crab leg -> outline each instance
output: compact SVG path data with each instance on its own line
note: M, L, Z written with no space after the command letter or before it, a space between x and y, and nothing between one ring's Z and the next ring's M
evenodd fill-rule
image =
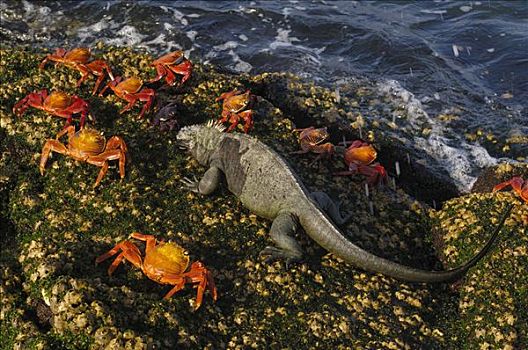
M39 167L41 175L44 175L45 166L51 152L55 152L63 154L67 154L68 153L68 149L63 144L56 140L50 139L48 140L47 140L42 150L40 163Z
M76 64L74 68L76 68L81 73L81 77L77 82L76 87L79 87L83 81L84 82L90 75L90 69L83 64Z
M120 115L121 114L131 109L137 100L139 100L145 103L139 115L139 118L143 117L144 113L150 108L153 101L155 93L153 89L144 89L140 92L135 94L126 94L123 98L130 103L120 111Z
M96 60L84 65L88 73L79 80L78 85L87 78L90 73L98 77L94 86L92 93L92 95L95 95L97 91L105 76L105 69L106 73L113 82L114 78L113 73L107 63L102 60Z
M166 81L169 86L173 86L176 82L176 76L170 68L171 67L167 67L166 69L165 67L166 77Z
M197 288L197 293L195 303L195 309L198 309L201 305L203 299L203 295L205 290L207 286L207 281L206 270L200 262L194 262L191 266L190 271L182 275L164 276L171 282L169 283L175 286L165 295L163 299L168 299L173 296L177 292L184 288L185 283L200 283L196 286Z
M219 102L218 101L226 99L233 96L241 93L241 91L237 90L233 90L235 91L231 91L223 93L217 98L216 97L215 101Z
M244 133L247 133L253 126L253 121L252 117L253 111L252 110L248 110L238 113L239 114L237 115L243 119L245 123L244 128Z
M112 136L108 141L106 147L107 150L111 150L118 149L121 151L121 155L119 159L119 169L121 178L124 178L125 174L125 168L126 158L127 148L126 144L123 139L118 136Z
M147 254L155 247L156 243L156 238L152 235L146 235L139 232L134 232L129 236L136 239L142 241L146 242L146 247L145 254Z
M190 280L192 284L193 283L199 283L197 286L197 293L195 305L195 309L199 308L201 304L203 299L203 295L208 285L209 280L212 280L210 273L204 266L201 262L197 261L192 264L189 272L184 274L185 278ZM212 286L209 286L214 300L216 301L217 294L216 293L216 288L213 281Z
M108 274L110 277L119 264L125 259L130 262L136 267L141 269L142 262L140 252L138 248L130 241L123 241L118 243L115 247L111 249L106 253L96 258L96 264L97 264L107 259L116 254L121 250L121 252L116 258L113 262L108 269Z
M60 111L54 110L53 114L60 117L67 118L66 124L65 124L64 128L68 127L71 123L73 116L73 114L77 113L81 113L80 124L80 128L83 128L85 123L86 117L88 113L88 104L83 100L76 96L73 96L74 101L67 109Z
M180 291L184 287L185 283L185 278L181 277L174 279L174 283L171 282L171 284L174 284L174 287L162 298L166 300L173 296L176 292Z
M75 131L75 127L71 125L62 130L56 135L55 140L57 140L61 138L63 136L67 134L69 139L74 135Z
M104 92L112 85L113 81L113 80L109 82L108 82L99 93L98 96L103 96Z
M39 166L41 175L43 175L47 161L51 152L56 152L62 154L68 155L69 151L65 145L58 141L58 139L67 133L70 138L75 132L75 127L70 125L66 128L62 130L57 134L55 139L48 139L45 144L42 150L40 164ZM85 159L73 156L74 159L83 161Z
M164 65L158 64L156 67L157 74L155 78L152 79L148 82L151 83L156 82L163 78L163 76L167 75L167 70ZM168 82L170 86L171 85L168 80L167 78L167 84Z
M86 159L86 162L93 165L100 166L101 168L95 183L93 187L97 187L100 183L102 179L106 174L108 169L108 160L114 160L121 159L122 155L122 151L117 149L116 150L106 151L96 156L91 156ZM121 171L121 163L120 165L120 174L123 179L125 175L124 170L124 164Z
M517 192L521 192L521 186L523 182L523 180L519 177L513 177L511 180L507 181L501 183L496 185L493 189L493 191L499 191L506 187L510 186Z
M13 113L19 116L23 114L28 107L32 107L40 109L44 109L42 107L43 102L48 95L48 91L45 89L43 89L38 92L34 92L29 94L20 101L14 105L13 109Z
M176 66L171 66L170 65L169 70L177 74L183 75L183 77L180 82L180 86L181 85L190 78L192 70L192 64L190 61L186 61Z
M57 48L53 54L48 54L41 62L39 66L39 69L44 69L44 68L46 64L49 60L56 61L62 60L67 51L65 49L61 48Z

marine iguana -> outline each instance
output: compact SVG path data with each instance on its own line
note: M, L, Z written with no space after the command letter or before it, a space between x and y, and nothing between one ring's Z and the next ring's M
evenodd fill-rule
M489 240L479 253L462 266L446 271L429 271L405 266L377 256L366 251L349 241L331 222L330 217L339 225L347 219L340 216L338 208L324 192L310 194L299 178L281 156L257 139L247 135L235 133L230 134L223 132L225 127L213 122L205 124L188 126L181 129L177 135L178 144L187 148L197 161L208 168L201 180L191 180L186 178L182 181L187 189L206 195L211 194L225 178L229 190L239 198L245 207L257 215L272 220L270 235L277 247L268 246L260 254L271 258L284 258L289 262L301 259L303 253L298 243L292 235L300 225L314 241L328 251L338 256L347 262L367 271L383 274L403 281L425 283L451 282L460 278L490 250L497 238L499 232L511 209L507 209Z

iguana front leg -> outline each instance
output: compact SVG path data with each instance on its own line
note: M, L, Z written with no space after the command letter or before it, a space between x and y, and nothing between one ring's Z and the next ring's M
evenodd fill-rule
M299 225L299 224L295 217L288 212L282 212L273 220L270 232L270 237L278 247L269 246L265 247L259 254L266 257L266 261L278 259L286 259L286 264L300 260L303 254L300 246L293 236Z
M183 187L188 190L205 195L208 195L214 192L218 187L223 177L223 173L221 169L215 166L211 166L204 174L201 180L197 180L196 177L192 180L188 178L184 177L181 181L183 183Z
M343 225L352 217L352 212L345 216L342 216L340 212L339 204L335 204L335 203L325 192L321 192L317 191L310 194L311 198L317 203L321 210L322 210L338 225Z

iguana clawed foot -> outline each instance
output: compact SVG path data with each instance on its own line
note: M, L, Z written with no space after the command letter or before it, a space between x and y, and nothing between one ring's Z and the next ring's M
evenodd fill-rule
M276 260L285 260L286 267L288 270L292 263L295 263L301 261L301 256L294 252L284 249L279 248L272 246L267 246L260 252L259 256L265 257L264 262L266 263L270 263Z
M181 188L190 191L197 193L200 193L199 189L199 185L200 181L195 177L197 176L193 176L193 180L187 177L183 177L180 181L182 184Z

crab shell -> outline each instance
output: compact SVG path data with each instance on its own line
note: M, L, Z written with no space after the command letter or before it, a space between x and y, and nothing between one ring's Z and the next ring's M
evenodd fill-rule
M52 91L46 98L43 103L46 109L53 110L61 110L65 109L73 103L72 97L66 93L61 91Z
M151 66L154 66L159 64L170 65L176 65L182 63L185 59L183 51L179 50L178 51L172 52L162 56L152 62Z
M129 93L131 94L136 93L140 90L143 85L143 81L137 77L133 76L119 83L115 88L117 94Z
M359 141L354 141L350 147L346 151L344 155L345 160L346 164L357 163L364 165L368 165L372 163L377 157L377 153L373 146L365 142Z
M251 100L250 96L250 92L249 90L244 93L228 97L224 102L223 109L228 111L232 113L236 113L240 112L249 107Z
M316 145L320 144L330 137L326 127L322 128L315 129L313 126L308 128L300 130L299 139L301 143L306 143L312 145Z
M68 140L69 148L74 149L78 151L83 155L94 155L102 153L104 151L106 143L106 138L98 131L92 128L86 127L76 132L72 138Z
M67 54L64 55L64 60L69 62L80 63L86 63L90 59L91 55L90 49L86 48L75 48L65 53Z
M162 277L170 274L179 275L184 273L188 267L190 259L187 251L176 243L170 242L161 242L156 246L145 257L143 263L143 267L145 274L149 277L162 283L163 283Z

